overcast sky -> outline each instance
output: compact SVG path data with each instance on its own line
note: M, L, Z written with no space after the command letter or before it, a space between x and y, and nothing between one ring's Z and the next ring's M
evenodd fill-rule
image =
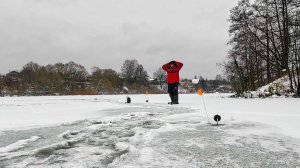
M59 62L65 63L71 61L81 64L89 71L94 65L103 68L111 68L119 72L122 64L127 59L137 59L139 63L143 65L150 75L163 64L172 60L179 60L185 64L180 76L192 78L196 75L211 78L222 72L216 65L225 59L229 47L225 45L229 39L228 26L229 10L237 4L237 0L0 0L0 73L4 74L11 70L21 70L23 65L31 61L35 62L41 65L53 64Z

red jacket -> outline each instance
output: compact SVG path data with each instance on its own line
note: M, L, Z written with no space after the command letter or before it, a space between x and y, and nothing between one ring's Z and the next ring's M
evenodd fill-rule
M183 66L183 63L175 61L175 66L171 67L169 63L164 64L162 67L163 70L167 72L167 83L170 84L178 83L180 82L179 73L179 72Z

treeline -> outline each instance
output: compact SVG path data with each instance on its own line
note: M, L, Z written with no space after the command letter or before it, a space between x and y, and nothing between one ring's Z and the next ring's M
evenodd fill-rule
M240 0L237 6L231 10L230 20L231 24L229 31L231 38L229 42L231 48L228 53L228 57L224 65L225 72L232 87L238 94L242 94L246 91L255 90L259 87L271 82L276 79L285 76L289 76L289 92L300 95L300 0L257 0L252 4L247 0Z
M61 63L51 64L43 66L33 62L26 63L20 71L14 71L0 77L0 95L50 95L57 94L61 95L84 94L103 94L122 93L125 86L133 92L143 92L143 90L149 88L148 81L148 76L147 72L137 60L125 60L121 68L121 74L111 69L102 69L98 67L93 67L90 75L83 66L74 62L70 62L65 64Z
M199 82L196 86L196 90L201 89L202 89L206 92L211 93L219 92L224 93L228 93L232 92L232 89L229 84L227 80L222 77L221 75L217 75L215 78L216 79L204 79L201 75L199 78Z
M229 82L220 75L218 75L214 78L216 79L206 79L201 76L197 77L196 75L193 80L187 79L183 79L181 83L182 87L187 90L187 93L195 93L198 89L202 89L203 90L207 93L217 93L215 92L224 93L230 93L232 92L232 88L230 87Z

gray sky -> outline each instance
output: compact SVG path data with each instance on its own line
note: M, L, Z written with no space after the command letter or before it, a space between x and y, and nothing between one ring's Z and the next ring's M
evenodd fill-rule
M184 63L184 67L181 73L181 77L192 77L200 75L204 77L213 78L222 71L215 65L225 59L229 47L225 45L229 39L228 30L229 24L227 20L229 16L229 10L237 4L237 0L0 0L0 73L4 74L11 70L21 70L22 66L31 61L44 65L60 62L65 63L71 61L84 65L89 72L94 65L103 68L111 68L119 72L122 64L127 59L137 59L145 68L150 76L165 63L171 60L178 60Z

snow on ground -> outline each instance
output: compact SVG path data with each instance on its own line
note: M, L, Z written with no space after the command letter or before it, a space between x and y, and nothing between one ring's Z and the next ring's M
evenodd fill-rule
M132 104L124 104L126 97L122 95L84 96L50 97L26 97L0 98L0 131L0 167L112 167L198 167L300 167L300 137L298 133L300 114L300 99L286 98L260 99L237 99L229 98L224 94L208 94L203 97L195 95L180 95L180 105L167 105L169 99L167 95L130 95ZM210 122L214 123L212 118L216 114L221 115L222 119L219 126L206 124ZM202 97L206 103L209 121L207 121L205 110L203 106ZM145 103L148 98L150 103Z
M270 95L269 91L272 91L274 93L279 92L277 93L282 93L287 92L290 86L290 84L289 77L287 76L283 76L285 77L282 77L274 81L267 85L261 87L257 89L257 92L260 94L265 94L263 93L267 94L269 93Z
M38 127L47 125L51 125L60 124L64 122L70 122L87 118L103 117L113 114L108 114L102 111L107 109L111 109L112 107L116 109L125 107L125 104L117 104L113 103L108 100L97 100L102 98L98 96L76 96L56 97L52 97L47 96L43 97L10 97L0 98L0 130L19 129L24 129ZM120 114L117 110L115 115Z
M251 91L244 94L244 96L251 98L258 97L266 97L273 96L271 97L286 96L292 96L294 93L290 91L290 81L288 75L286 75L266 85L259 88L255 91ZM294 83L293 86L295 89Z

